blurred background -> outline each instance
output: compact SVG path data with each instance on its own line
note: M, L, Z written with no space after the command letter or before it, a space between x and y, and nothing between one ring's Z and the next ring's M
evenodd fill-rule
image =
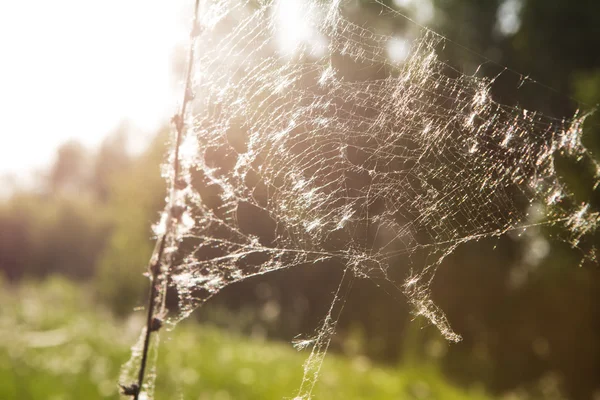
M160 174L169 134L166 122L176 103L191 5L186 2L106 1L96 5L66 0L48 3L41 1L0 3L0 51L4 60L0 69L0 319L0 399L117 398L118 372L143 323L148 281L143 276L153 245L151 228L164 204L165 186ZM457 344L446 343L434 327L414 317L404 299L392 296L372 281L356 281L350 294L315 396L324 399L455 399L480 398L529 399L600 399L600 267L585 254L594 254L600 239L594 232L584 237L578 250L554 239L556 226L524 235L484 240L461 247L444 262L433 284L433 297L464 341ZM557 118L592 109L600 100L600 2L589 0L393 0L384 3L413 19L414 23L382 13L382 4L359 0L348 2L346 11L354 21L389 34L422 24L450 39L439 58L465 73L499 77L491 90L494 98L505 104L524 106ZM326 312L340 275L308 266L274 273L231 285L170 334L160 354L156 398L271 399L292 396L299 385L306 351L295 351L290 343L297 334L314 332ZM577 200L600 212L600 197L589 160L560 159L556 166L563 182ZM583 141L594 156L600 154L600 115L587 118Z

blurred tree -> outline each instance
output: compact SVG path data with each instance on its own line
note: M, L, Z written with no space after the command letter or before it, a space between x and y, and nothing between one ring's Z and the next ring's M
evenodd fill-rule
M30 264L31 251L26 251L32 248L32 240L31 235L32 231L29 216L19 210L15 210L14 203L5 203L0 206L0 271L9 279L13 280L22 277L24 270L24 266Z
M97 287L102 300L111 305L112 309L121 314L128 314L135 306L144 303L148 284L141 276L146 270L147 264L152 251L153 241L151 227L159 219L159 211L163 209L166 186L160 172L160 166L163 160L167 131L162 131L155 139L146 152L137 158L133 159L131 168L116 176L108 186L107 206L113 220L114 227L107 245L103 251L97 267L96 277Z
M111 188L112 181L119 175L122 175L129 167L131 163L130 155L127 153L128 130L127 126L121 126L107 137L101 145L95 158L93 167L91 184L95 196L100 202L104 203L110 200Z
M89 156L85 148L78 141L69 141L59 147L55 161L50 170L48 180L49 191L55 195L62 192L75 193L79 192L89 183L90 173Z
M51 274L62 274L77 279L93 277L97 257L104 245L109 229L109 222L106 214L86 198L68 197L47 198L33 193L21 193L13 196L0 210L0 268L12 279L25 277L34 278L44 277Z

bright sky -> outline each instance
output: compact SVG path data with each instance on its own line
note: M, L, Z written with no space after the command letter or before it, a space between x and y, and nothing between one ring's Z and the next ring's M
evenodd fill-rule
M47 164L53 159L55 147L72 137L90 146L100 143L105 135L125 120L149 134L172 114L176 103L175 96L179 88L172 73L173 57L176 46L185 43L189 26L185 11L191 11L186 0L52 0L2 0L0 4L0 173L20 173Z

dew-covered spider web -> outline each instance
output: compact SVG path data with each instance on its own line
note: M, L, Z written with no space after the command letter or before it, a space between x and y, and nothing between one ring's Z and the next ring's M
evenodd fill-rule
M445 45L445 38L412 23L403 39L351 21L341 1L250 1L214 0L205 2L200 14L203 29L195 49L193 99L186 120L187 130L181 149L184 185L179 182L172 203L187 207L179 219L175 263L168 272L170 283L178 293L180 305L171 322L178 322L227 285L258 275L303 265L340 265L344 276L315 335L297 343L313 349L304 366L304 378L296 399L309 399L352 279L374 277L390 281L412 303L415 314L428 318L449 341L460 341L442 312L430 299L430 284L441 261L463 243L498 236L539 224L563 224L573 247L584 233L595 229L598 217L583 204L573 205L555 170L555 156L587 157L581 139L583 118L579 116L555 119L530 110L499 104L491 96L494 78L461 73L441 60L437 51ZM543 217L534 220L528 211L535 204L543 206ZM387 18L405 18L382 6ZM169 161L164 173L168 180L173 177ZM405 265L401 279L392 271ZM166 216L157 228L164 229Z

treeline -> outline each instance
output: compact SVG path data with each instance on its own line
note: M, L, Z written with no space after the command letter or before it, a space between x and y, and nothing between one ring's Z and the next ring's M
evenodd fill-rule
M74 141L63 144L57 151L55 160L46 174L38 176L38 184L35 188L17 191L0 204L0 272L10 281L45 278L49 275L60 274L76 280L94 280L98 295L119 313L127 313L142 300L146 285L141 277L151 250L151 225L156 219L164 198L164 183L160 175L160 166L164 152L165 131L160 134L142 155L133 156L127 152L127 131L119 130L108 137L97 151L91 151Z

